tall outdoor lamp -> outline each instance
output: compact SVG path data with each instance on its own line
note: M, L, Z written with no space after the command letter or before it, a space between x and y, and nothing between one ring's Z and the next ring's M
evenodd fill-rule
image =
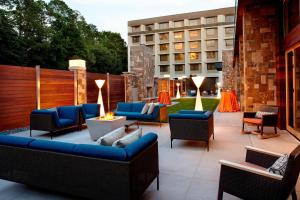
M217 88L218 86L217 94L217 98L220 99L221 97L221 82L217 82Z
M104 84L105 80L95 80L96 83L99 89L98 99L97 103L100 104L100 117L105 116L105 113L103 101L101 89Z
M176 98L179 99L180 97L180 90L179 92L180 83L176 83L177 89Z
M192 79L197 88L197 94L196 99L195 110L203 111L201 110L203 110L201 98L200 93L200 87L205 77L201 76L195 76L197 77L192 77Z

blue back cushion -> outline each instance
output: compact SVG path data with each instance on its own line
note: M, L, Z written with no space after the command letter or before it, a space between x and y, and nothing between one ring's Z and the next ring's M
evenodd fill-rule
M188 110L182 110L178 111L178 113L183 114L203 114L207 111L202 111Z
M4 135L0 135L0 144L12 146L23 147L27 147L30 143L31 142L35 140L35 139L23 137L12 136Z
M73 148L77 145L70 143L60 142L56 141L40 140L34 140L36 141L32 141L29 145L30 148L34 149L45 150L57 152L66 153L71 153L73 152Z
M76 122L79 114L79 107L75 106L62 106L57 108L59 117L61 118L70 119L75 122L75 120Z
M132 103L131 112L139 112L139 114L142 110L145 104L146 103Z
M83 112L86 114L100 115L99 114L100 105L98 104L82 104Z
M119 148L108 146L93 145L83 144L79 144L77 145L76 145L73 151L74 154L84 156L99 158L115 160L123 161L126 160L126 153L123 148Z
M157 141L157 135L154 133L148 133L136 141L126 146L124 149L127 155L127 160L130 160L140 152L150 145L156 141Z
M117 111L119 111L130 112L131 110L131 103L119 102L117 105Z

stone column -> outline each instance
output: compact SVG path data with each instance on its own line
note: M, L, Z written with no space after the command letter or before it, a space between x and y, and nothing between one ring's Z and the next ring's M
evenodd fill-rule
M75 105L79 105L87 102L86 85L87 87L86 78L86 71L85 60L75 59L73 60L69 60L69 70L74 72L74 103Z

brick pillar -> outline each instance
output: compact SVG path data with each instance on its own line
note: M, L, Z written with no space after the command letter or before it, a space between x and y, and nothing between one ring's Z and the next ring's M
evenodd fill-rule
M87 89L86 76L86 70L77 70L77 101L78 105L82 104L87 102L87 92L86 87Z

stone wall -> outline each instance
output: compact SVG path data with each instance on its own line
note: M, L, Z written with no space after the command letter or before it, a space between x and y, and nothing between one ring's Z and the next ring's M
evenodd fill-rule
M222 88L225 90L235 90L237 89L236 72L236 68L233 67L233 51L231 50L226 50L222 52L223 64L222 72L223 76L223 83Z
M86 93L87 88L86 77L86 70L77 70L77 95L78 105L82 104L87 103L87 97Z

